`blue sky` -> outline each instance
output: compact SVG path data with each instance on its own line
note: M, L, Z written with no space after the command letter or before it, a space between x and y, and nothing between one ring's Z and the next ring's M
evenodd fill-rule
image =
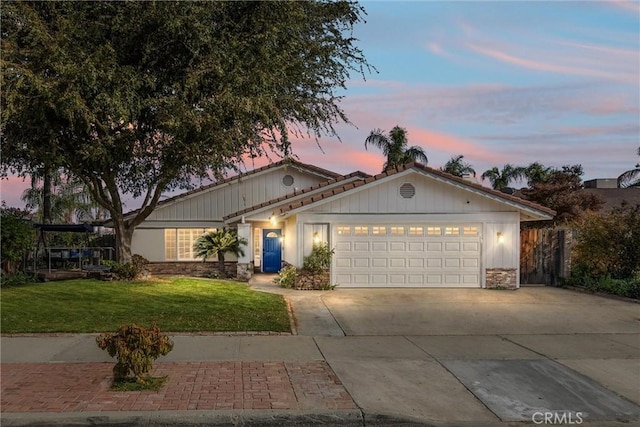
M366 21L355 28L354 35L368 60L379 72L366 75L366 81L354 73L341 104L353 124L336 126L342 142L334 138L308 139L294 139L293 148L301 161L343 173L360 170L370 173L380 172L384 160L380 152L364 150L364 140L373 128L388 130L397 124L408 129L409 144L423 147L429 158L429 166L440 168L451 156L463 154L480 175L484 170L509 163L525 166L537 160L550 167L581 163L585 171L584 179L614 177L638 163L635 153L640 143L640 1L433 1L365 1L361 3L367 12ZM2 198L10 205L20 205L19 195L26 184L11 179L2 183ZM261 166L267 162L263 159L254 165Z
M640 3L619 1L588 2L568 1L486 1L408 2L364 1L368 22L358 25L354 34L368 59L379 70L364 81L354 75L342 105L355 126L339 126L342 144L328 138L321 141L325 154L308 141L299 141L293 146L302 160L342 172L358 169L373 173L381 169L384 158L377 152L363 152L363 141L373 128L388 130L397 124L408 129L410 145L421 145L428 154L430 167L441 167L452 155L463 154L479 174L492 167L510 163L526 165L537 160L549 166L581 163L585 170L585 178L614 177L634 166L638 159L633 156L640 143Z

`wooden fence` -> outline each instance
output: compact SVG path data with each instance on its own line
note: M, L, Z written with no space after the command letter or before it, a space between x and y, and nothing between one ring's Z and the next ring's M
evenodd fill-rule
M526 229L521 230L520 235L521 248L520 257L520 284L536 284L559 285L562 278L568 278L571 270L571 252L574 242L574 231L570 228L556 228Z

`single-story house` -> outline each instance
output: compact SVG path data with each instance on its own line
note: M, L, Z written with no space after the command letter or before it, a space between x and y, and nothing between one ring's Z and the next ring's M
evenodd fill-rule
M519 287L519 233L521 221L551 220L555 212L547 208L416 163L411 163L373 176L360 172L342 175L291 159L284 160L162 201L157 208L133 233L132 252L142 255L151 262L152 271L190 274L206 265L193 257L193 243L203 232L224 227L237 227L239 234L249 242L243 257L231 260L236 266L239 277L247 278L255 272L278 272L285 263L300 267L315 243L326 242L335 250L331 268L331 282L342 287Z

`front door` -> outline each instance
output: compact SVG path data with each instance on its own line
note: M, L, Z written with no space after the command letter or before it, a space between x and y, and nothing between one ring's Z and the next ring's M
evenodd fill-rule
M263 272L268 273L275 273L280 271L282 262L281 239L281 229L263 229L263 257L262 261L263 267Z

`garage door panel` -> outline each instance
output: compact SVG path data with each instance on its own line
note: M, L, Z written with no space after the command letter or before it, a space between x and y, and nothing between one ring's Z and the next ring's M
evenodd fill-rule
M373 251L381 251L385 252L389 249L388 248L387 242L374 241L371 245Z
M339 257L337 257L336 260L336 267L339 268L350 268L351 266L351 258Z
M426 261L422 258L409 258L408 260L408 264L409 268L424 268L424 261Z
M336 274L336 282L339 284L343 285L347 285L351 284L351 275L349 274Z
M434 285L440 285L444 283L442 274L427 274L426 276L426 280L427 284Z
M411 252L424 252L424 246L425 246L423 242L409 242L408 245L408 250Z
M367 258L356 258L354 259L353 260L353 264L354 268L365 268L369 267L369 261L371 261Z
M404 268L406 265L406 259L404 258L390 258L389 263L391 268Z
M372 267L377 268L387 268L388 266L388 259L386 258L373 258L372 261Z
M440 253L441 251L442 253L442 246L443 246L441 242L427 242L427 251L431 251Z
M479 260L476 258L464 258L463 261L463 267L466 268L479 268Z
M445 274L444 277L444 283L450 285L455 285L460 284L461 280L460 275L456 274Z
M460 266L460 259L458 258L446 258L445 261L445 267L448 268L459 268Z
M340 241L336 242L335 247L336 252L343 251L347 252L351 251L352 247L351 242L347 241Z
M371 284L378 285L386 285L388 282L388 278L386 274L372 274L371 277Z
M352 283L358 285L368 285L370 282L370 278L368 274L353 274L352 277L353 278Z
M396 251L405 252L406 250L406 246L405 242L395 242L391 241L393 242L389 242L389 250L392 251Z
M369 251L369 242L363 241L357 241L353 243L353 251Z
M409 274L407 277L407 283L413 285L420 285L424 283L424 275L420 274Z
M460 252L461 245L460 242L445 242L444 249L445 252Z
M479 246L479 242L463 242L463 251L468 252L479 252L480 248Z
M466 275L462 275L462 282L465 284L478 284L480 280L479 274L474 274L468 275L464 274Z
M390 274L389 276L389 280L390 284L395 285L401 285L406 283L406 276L403 274Z
M446 234L402 235L389 232L389 234L355 235L336 235L335 270L336 284L347 287L395 286L402 287L479 287L481 282L480 263L481 244L480 236L456 235ZM384 224L386 230L402 229L406 232L412 228L428 230L428 226L440 230L448 227L462 230L465 225L459 224L436 225L430 224L401 224ZM352 224L352 228L362 224ZM371 225L370 229L377 228Z

